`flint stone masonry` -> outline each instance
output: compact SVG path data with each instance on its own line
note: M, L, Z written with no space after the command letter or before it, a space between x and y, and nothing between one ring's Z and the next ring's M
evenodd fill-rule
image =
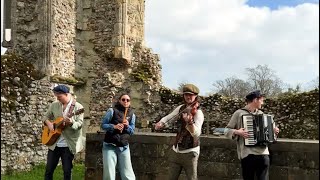
M47 148L41 144L41 135L42 125L41 120L50 102L54 101L51 91L51 83L43 81L33 81L28 90L29 95L27 97L23 96L18 96L17 99L20 97L26 98L26 103L15 101L15 108L11 109L6 105L11 101L2 96L1 99L1 174L7 171L15 170L22 171L29 169L34 165L45 161L47 152ZM24 91L20 88L13 88L24 95Z
M50 69L48 69L50 74L57 74L63 76L74 76L75 66L75 44L74 40L76 35L76 28L75 30L76 22L76 0L61 1L59 0L53 0L51 6L53 10L52 15L51 21L52 23L51 27L51 31L53 35L51 41L52 45L51 52Z
M309 92L298 93L290 95L281 96L277 98L266 98L265 103L262 108L263 112L274 116L274 120L281 131L279 135L280 138L302 139L319 139L319 90L316 89ZM233 113L238 109L244 107L245 103L243 99L240 99L224 97L218 94L214 94L207 97L202 97L201 107L205 116L205 120L202 132L205 134L212 134L212 129L217 128L226 127ZM163 110L158 112L173 111L171 110L179 104L175 102L179 102L182 96L166 89L161 89L160 93L162 101L166 104L161 103L161 109ZM150 114L151 119L153 121L149 127L152 128L155 122L157 121L166 114ZM175 132L175 123L169 124L169 128L162 131L163 132ZM167 107L172 104L170 108Z
M270 180L318 180L319 176L319 141L311 140L303 140L279 139L277 143L270 145L271 157ZM170 143L175 135L170 133L136 133L130 140L130 148L133 167L137 179L142 180L153 180L168 179L168 166L167 157L171 147ZM199 180L222 180L241 179L241 166L237 156L236 145L234 141L222 137L202 136L200 139L201 143L198 170L198 174ZM87 133L86 149L87 153L85 163L85 180L96 180L102 178L102 157L101 150L102 148L103 134L91 133ZM185 173L183 172L179 179L185 179Z

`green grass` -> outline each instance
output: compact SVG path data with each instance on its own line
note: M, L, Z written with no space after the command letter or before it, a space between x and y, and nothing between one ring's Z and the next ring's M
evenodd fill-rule
M1 175L1 180L44 180L45 166L46 165L42 164L34 167L31 171L25 172L12 172L11 174ZM84 164L74 164L72 172L72 179L75 180L84 180L85 170ZM56 180L62 180L63 178L63 173L62 166L60 165L58 165L54 173L53 179Z

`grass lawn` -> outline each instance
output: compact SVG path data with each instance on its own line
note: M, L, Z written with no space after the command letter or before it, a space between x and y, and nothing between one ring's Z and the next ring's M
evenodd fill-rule
M45 169L45 165L43 164L36 166L30 171L26 172L14 172L10 174L2 175L1 176L1 180L43 180L44 178ZM74 164L74 166L72 172L72 179L75 180L82 180L84 179L85 169L84 164ZM54 173L53 179L56 180L62 180L63 178L63 173L62 166L60 165L58 165Z

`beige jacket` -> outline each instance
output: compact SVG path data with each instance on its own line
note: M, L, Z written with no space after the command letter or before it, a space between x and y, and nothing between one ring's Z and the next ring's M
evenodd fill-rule
M82 130L83 120L84 114L82 113L78 115L75 115L71 118L73 122L73 126L67 127L62 131L62 134L66 141L70 150L73 154L75 154L81 151L84 147L85 140L82 136ZM63 116L62 111L62 105L63 104L58 101L52 103L47 111L43 120L43 121L48 120L53 121L57 118ZM83 107L80 103L76 102L73 112L75 112ZM57 142L56 142L52 145L47 147L51 150L54 150Z

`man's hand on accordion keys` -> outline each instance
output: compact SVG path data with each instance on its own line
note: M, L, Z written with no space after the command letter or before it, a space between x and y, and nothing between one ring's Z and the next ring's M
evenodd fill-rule
M248 138L249 136L247 129L246 131L245 128L241 128L237 130L235 130L234 134L238 135L244 138Z

